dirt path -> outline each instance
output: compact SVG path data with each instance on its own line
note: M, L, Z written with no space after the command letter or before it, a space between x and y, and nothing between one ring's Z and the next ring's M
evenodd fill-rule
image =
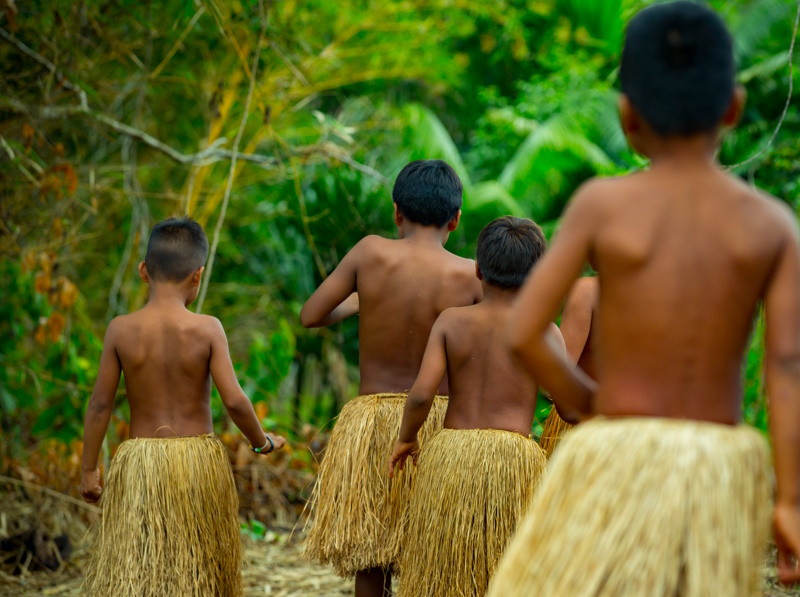
M310 564L304 561L301 556L302 545L296 540L290 542L287 535L281 535L271 542L243 538L246 561L244 571L245 597L335 597L352 595L352 581L344 580L335 576L330 569ZM0 574L0 597L70 597L80 595L80 585L82 578L82 570L77 564L67 564L59 573L34 573L21 578ZM767 571L768 587L762 597L775 597L800 596L800 590L789 591L778 586L771 569ZM83 548L78 553L85 553Z
M330 569L309 564L301 558L301 545L297 541L289 542L285 535L272 542L244 539L246 560L244 571L245 597L332 597L352 595L352 582L336 577ZM82 570L76 564L67 564L59 573L34 573L22 578L0 575L0 597L53 597L68 597L80 595L80 586L82 579Z

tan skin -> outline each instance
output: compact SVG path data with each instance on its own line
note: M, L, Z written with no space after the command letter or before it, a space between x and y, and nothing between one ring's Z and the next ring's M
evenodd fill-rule
M599 285L596 277L584 277L575 281L567 297L560 321L560 330L563 336L567 354L571 361L577 363L578 367L593 379L597 381L596 361L593 349L592 322L595 314L599 293ZM580 416L573 411L565 411L558 405L554 404L560 417L568 423L577 424L580 420Z
M593 348L592 324L599 295L599 285L596 277L584 277L575 281L567 297L561 318L560 329L563 336L569 358L593 379L597 380L596 361Z
M389 476L402 469L410 456L416 466L419 452L418 433L431 409L437 390L446 372L451 392L443 427L453 429L500 429L529 436L534 418L538 389L537 385L513 360L505 345L505 332L519 289L503 289L483 282L484 301L477 305L448 309L439 317L431 332L419 374L407 398L399 436L389 462ZM563 340L557 327L551 323L549 333L554 342L559 343L563 352ZM476 268L478 278L482 279L480 270Z
M800 247L795 217L781 202L757 192L722 170L715 159L719 133L667 139L657 136L623 96L620 102L621 123L634 147L653 161L650 170L618 179L591 181L578 191L566 213L557 240L526 283L508 333L510 348L528 371L566 408L586 415L674 417L733 425L739 423L742 394L740 368L757 306L763 301L766 317L766 374L777 485L774 526L779 553L778 574L784 583L800 583L797 559L800 554ZM575 367L549 342L546 331L564 296L588 259L597 267L601 289L595 323L596 345L602 349L602 375L599 387L586 373ZM734 126L743 107L744 92L738 90L721 125Z
M126 392L130 407L130 438L158 438L199 435L213 433L212 418L209 404L212 379L232 420L254 446L269 444L251 403L240 387L231 362L224 330L217 318L192 313L187 308L197 296L203 267L179 283L151 280L143 261L138 267L142 280L150 285L150 297L146 306L138 311L113 319L107 329L95 387L87 408L85 422L82 473L80 492L87 502L96 502L102 494L98 457L108 427L121 374L124 373ZM285 438L268 433L276 450L284 446Z
M457 228L460 213L443 228L419 225L405 220L395 207L395 216L400 238L395 240L374 236L365 237L353 248L307 301L300 314L304 327L318 327L335 323L354 313L359 313L359 342L360 394L405 392L412 386L419 368L431 328L441 312L450 307L470 305L480 301L482 296L480 282L475 278L473 261L456 256L443 249L450 232ZM444 384L440 389L445 394L447 388Z
M359 342L360 394L397 393L408 391L416 378L431 329L440 313L449 307L475 304L482 299L481 285L474 275L474 262L454 255L444 249L448 236L458 225L460 213L442 228L418 225L404 218L395 205L395 221L398 227L399 239L392 240L372 235L362 239L347 255L307 301L301 312L301 322L306 327L319 327L336 323L354 314L359 313ZM391 595L391 574L381 569L371 569L357 572L355 589L357 597ZM448 392L444 382L438 390L443 394Z

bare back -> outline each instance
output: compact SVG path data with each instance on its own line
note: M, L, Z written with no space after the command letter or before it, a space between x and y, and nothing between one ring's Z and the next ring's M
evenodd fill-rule
M204 434L213 432L209 402L211 385L210 364L214 318L197 315L184 308L166 309L149 305L134 313L114 319L114 348L123 372L130 409L131 437L162 437Z
M447 308L474 304L481 299L480 284L475 276L474 262L452 255L441 246L417 243L407 240L392 240L375 236L364 239L357 248L356 263L356 288L359 298L359 362L361 375L360 392L364 394L387 392L402 392L410 389L416 379L431 329L438 316ZM446 380L440 387L440 393L447 393Z
M699 168L678 173L666 168L595 184L592 200L602 205L590 255L599 274L601 288L596 324L600 379L596 408L601 414L680 417L734 424L740 420L741 386L741 364L757 305L786 238L777 232L785 229L784 215L776 204L717 169Z
M449 380L450 396L444 427L459 429L485 428L512 431L526 436L530 434L534 418L538 388L534 382L516 365L506 347L505 336L507 322L512 310L512 303L488 300L478 305L447 310L440 319L447 358L447 376Z

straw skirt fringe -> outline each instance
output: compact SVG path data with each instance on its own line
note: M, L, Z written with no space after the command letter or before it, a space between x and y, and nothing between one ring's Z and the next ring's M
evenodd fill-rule
M400 576L400 597L483 597L499 559L529 504L534 488L546 465L546 455L534 441L518 434L499 430L464 430L444 429L431 439L421 453L416 484L411 502Z
M489 596L556 595L563 597L664 597L751 596L759 593L769 527L771 494L767 448L764 439L753 429L698 422L639 418L589 421L572 430L557 451L533 499L532 507L500 564L489 591Z
M224 446L214 435L160 439L132 439L121 444L110 467L103 499L103 513L101 527L92 555L84 586L85 594L94 597L236 597L242 594L241 557L238 517L238 497L231 468Z
M390 480L388 476L388 462L398 435L406 398L406 394L377 394L357 397L346 404L337 420L321 464L308 508L312 517L306 525L312 524L305 543L304 556L323 564L330 564L340 576L349 577L359 571L374 568L393 569L398 562L402 540L404 519L415 477L414 467L408 467ZM447 398L437 397L428 418L419 434L422 448L435 431L441 429L447 406Z
M543 426L542 434L540 438L539 444L543 450L547 453L548 457L552 456L555 448L561 440L566 432L570 430L574 426L562 420L554 406L551 410Z

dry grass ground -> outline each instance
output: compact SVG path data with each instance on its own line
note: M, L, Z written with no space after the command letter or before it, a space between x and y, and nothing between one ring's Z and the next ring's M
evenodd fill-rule
M311 565L303 561L300 554L302 546L296 541L288 542L288 535L278 536L278 541L268 542L244 538L246 562L244 572L245 597L332 597L350 595L352 591L352 582L337 578L330 569ZM80 564L70 563L57 572L36 572L21 576L12 576L0 573L0 596L5 597L69 597L79 595L83 572Z
M58 496L16 490L0 491L0 541L34 524L49 537L65 535L70 538L71 552L66 560L54 571L32 571L34 560L21 549L17 554L0 551L0 597L69 597L79 595L85 564L93 538L91 531L87 531L97 519L97 511L76 500L72 502ZM244 575L245 597L332 597L352 595L352 582L335 577L331 569L310 564L301 558L302 538L285 530L277 533L267 533L268 540L243 536L245 557ZM789 591L777 585L772 567L766 569L768 587L763 597L800 596L800 590Z

